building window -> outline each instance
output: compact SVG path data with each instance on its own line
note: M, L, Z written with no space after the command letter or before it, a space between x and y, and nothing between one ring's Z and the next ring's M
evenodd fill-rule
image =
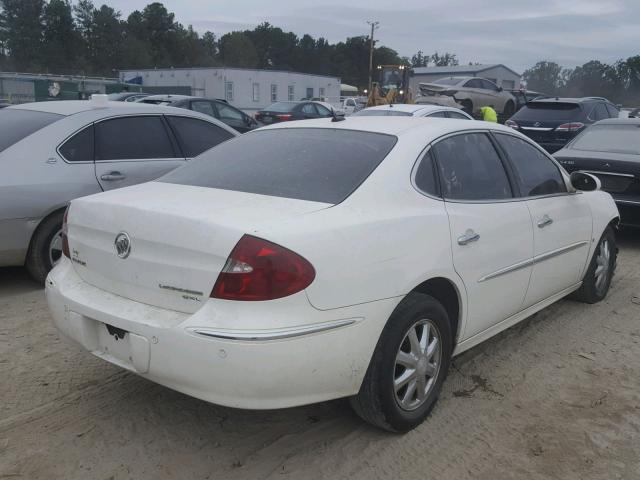
M277 84L271 84L271 101L276 103L278 95L277 92Z
M228 101L233 101L233 82L225 82L225 99Z
M307 87L306 90L306 98L309 99L313 98L314 94L314 90L313 87Z
M325 96L325 89L324 87L320 87L319 90L319 98L320 96L323 100Z
M260 91L259 87L260 87L259 83L253 83L253 102L259 102L260 100Z
M290 101L294 101L295 99L295 86L293 85L289 85L288 88L288 100Z

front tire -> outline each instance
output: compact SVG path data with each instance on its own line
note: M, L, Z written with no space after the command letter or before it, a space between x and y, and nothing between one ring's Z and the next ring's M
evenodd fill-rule
M599 302L605 298L609 290L616 266L618 249L616 243L615 235L612 227L607 227L604 232L595 250L593 257L585 274L582 286L572 295L572 299L591 304Z
M38 283L43 285L49 272L61 258L62 254L62 240L61 236L64 211L60 211L52 214L43 220L37 228L33 235L25 263L25 265L31 277Z
M451 327L447 313L443 306L431 296L420 293L410 293L395 309L381 335L359 392L351 401L352 407L361 418L377 427L394 432L406 432L421 424L431 411L438 397L449 369L453 345Z

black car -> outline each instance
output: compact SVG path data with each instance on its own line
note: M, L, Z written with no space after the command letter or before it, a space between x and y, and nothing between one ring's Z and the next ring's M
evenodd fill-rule
M298 102L292 101L275 102L263 110L256 112L255 117L257 121L267 124L275 123L285 121L311 119L332 117L334 113L330 106L316 101L302 101Z
M621 224L628 225L640 226L640 118L620 118L601 121L591 126L578 136L564 148L554 154L555 158L570 172L578 170L593 174L601 180L602 190L610 193L613 197L621 214Z
M139 102L170 106L192 110L211 116L223 122L241 133L247 132L260 126L258 122L240 110L232 106L227 102L222 100L182 95L152 95L141 99Z
M529 102L511 117L504 124L523 133L538 143L550 153L557 151L564 147L567 143L588 126L600 120L619 117L619 109L606 99L597 97L575 98L555 98L537 99Z

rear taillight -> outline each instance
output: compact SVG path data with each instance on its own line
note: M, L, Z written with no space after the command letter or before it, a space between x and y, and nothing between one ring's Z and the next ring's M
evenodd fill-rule
M67 221L69 209L71 207L67 206L63 217L62 232L61 236L62 238L62 251L64 256L70 259L70 251L67 232L68 230Z
M555 131L560 132L575 132L585 127L585 124L584 124L580 122L575 122L573 123L568 123L562 124L555 129Z
M510 127L514 129L518 129L519 127L518 125L515 121L511 120L507 120L504 125Z
M292 251L263 239L248 235L244 235L233 249L227 261L214 286L210 296L214 298L230 300L251 301L271 300L288 296L303 290L311 284L315 277L315 271L312 265L304 258Z
M282 121L287 121L292 119L292 114L279 114L275 117Z

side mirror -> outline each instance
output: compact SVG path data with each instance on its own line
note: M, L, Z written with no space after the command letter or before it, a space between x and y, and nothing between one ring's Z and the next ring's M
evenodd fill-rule
M589 191L600 190L601 186L601 182L596 176L580 171L575 171L570 174L570 178L571 184L576 190L583 191Z

